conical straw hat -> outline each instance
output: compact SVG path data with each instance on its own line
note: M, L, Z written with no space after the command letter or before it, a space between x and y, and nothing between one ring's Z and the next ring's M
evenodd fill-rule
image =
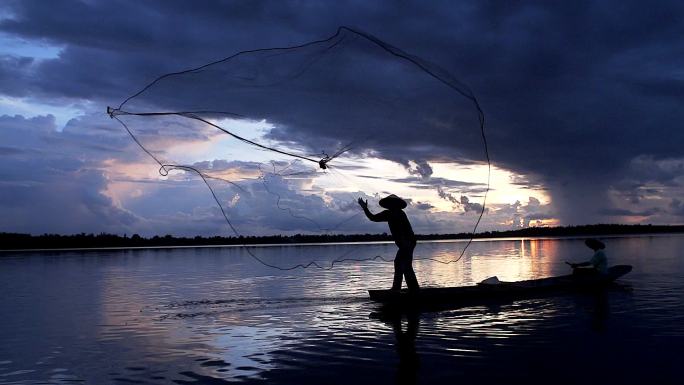
M384 208L389 209L403 209L407 207L407 202L395 195L392 194L384 198L379 201L379 205Z

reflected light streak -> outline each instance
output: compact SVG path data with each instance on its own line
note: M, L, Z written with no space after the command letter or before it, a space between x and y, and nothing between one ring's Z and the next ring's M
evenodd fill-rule
M500 240L496 241L482 240L474 242L472 249L459 263L446 265L427 260L418 260L414 262L414 268L423 286L433 286L442 287L472 285L492 276L496 276L503 281L517 281L553 276L553 267L557 264L556 257L558 250L557 242L543 239L521 239L519 240ZM416 256L434 258L447 261L452 258L456 242L441 242L437 243L421 242L416 250ZM487 243L497 242L500 246L497 253L485 252L488 248Z

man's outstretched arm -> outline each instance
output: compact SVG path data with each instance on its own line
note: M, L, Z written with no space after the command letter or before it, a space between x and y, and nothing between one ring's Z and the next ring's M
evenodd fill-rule
M375 222L383 222L387 221L387 219L386 214L385 216L386 211L376 214L374 214L368 209L368 205L367 202L360 198L358 198L358 203L359 203L368 219Z
M578 263L570 264L574 267L581 267L590 266L593 264L590 262L580 262L582 263Z

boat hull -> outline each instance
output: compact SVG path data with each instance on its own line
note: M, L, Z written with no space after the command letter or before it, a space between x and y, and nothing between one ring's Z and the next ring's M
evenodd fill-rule
M470 286L434 288L421 288L418 292L383 290L369 290L370 299L387 305L428 305L455 304L500 299L521 298L568 290L589 289L603 287L630 272L633 268L627 264L609 267L607 275L577 274L514 282L503 282L491 285L481 284Z

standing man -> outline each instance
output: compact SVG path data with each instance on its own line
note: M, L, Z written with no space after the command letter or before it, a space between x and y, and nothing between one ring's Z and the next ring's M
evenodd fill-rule
M358 197L358 201L368 219L375 222L388 222L389 228L395 243L399 247L394 262L394 277L392 289L397 291L401 290L402 278L405 277L407 285L410 291L417 291L419 287L412 265L413 251L416 245L416 239L410 223L403 209L407 207L407 203L396 195L392 194L379 201L379 205L387 210L374 214L369 211L367 202Z

